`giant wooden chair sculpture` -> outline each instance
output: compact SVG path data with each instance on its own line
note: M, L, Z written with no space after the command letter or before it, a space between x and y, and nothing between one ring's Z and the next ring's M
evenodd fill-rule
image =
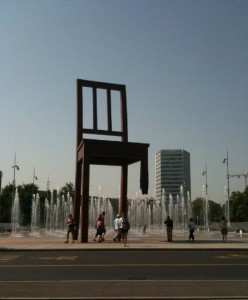
M75 222L80 225L81 235L81 242L88 242L88 221L90 164L96 165L121 166L121 175L120 194L119 213L124 212L127 214L128 205L127 200L128 169L128 165L139 162L141 167L140 172L140 188L143 194L148 194L148 150L149 144L137 143L128 142L127 114L126 93L125 85L99 82L77 79L77 138L76 161L75 195L74 212ZM98 96L98 91L106 90L107 125L106 129L98 128L98 112L99 102L104 100ZM92 124L90 128L86 128L84 124L85 96L86 90L91 92L93 113ZM116 92L119 96L121 130L113 130L112 121L112 102L117 99L111 95ZM119 141L94 139L85 138L86 135L101 135L119 138Z

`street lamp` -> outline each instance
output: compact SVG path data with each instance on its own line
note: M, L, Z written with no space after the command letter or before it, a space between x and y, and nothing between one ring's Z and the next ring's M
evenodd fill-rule
M205 185L206 195L208 195L208 188L207 173L207 165L205 165L205 169L202 174L202 176L205 176L205 182L206 184Z
M229 168L228 161L229 163L228 153L228 149L227 151L227 155L225 159L224 157L223 164L226 163L227 167L227 218L228 226L230 226L230 211L229 202L230 194L229 179Z
M3 173L0 169L0 193L1 195L2 187L2 177Z
M34 194L34 184L35 180L38 180L38 178L35 174L35 168L34 166L33 179L33 190L32 194Z
M35 168L34 166L33 179L33 183L34 185L34 180L38 180L38 178L35 174Z
M16 154L15 152L14 165L11 167L14 169L13 178L13 193L12 200L12 204L14 203L16 188L15 172L15 170L20 170L20 169L18 165L16 165Z
M208 229L208 223L209 225L208 218L208 212L209 208L208 205L209 207L208 202L208 188L207 173L207 165L205 165L205 171L203 171L202 176L205 176L205 194L204 192L205 200L205 219L206 229Z
M16 164L16 154L15 152L14 165L12 167L14 170L13 178L13 182L14 192L15 192L16 183L15 176L15 170L20 170L19 166L17 165Z

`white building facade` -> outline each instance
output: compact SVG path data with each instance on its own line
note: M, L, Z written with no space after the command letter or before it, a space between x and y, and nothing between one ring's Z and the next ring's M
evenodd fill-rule
M177 197L184 197L184 199L188 199L189 195L191 195L191 183L190 160L190 153L185 150L181 149L168 149L162 150L156 153L155 160L155 193L156 199L160 199L164 198L167 202L170 196L176 201Z

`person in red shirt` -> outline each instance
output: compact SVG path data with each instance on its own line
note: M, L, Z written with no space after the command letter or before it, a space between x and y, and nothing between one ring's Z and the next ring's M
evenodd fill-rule
M94 241L96 241L97 236L99 236L98 241L99 242L100 242L104 241L104 237L106 232L105 223L104 216L105 218L105 212L102 212L99 216L96 223L96 226L95 226L97 230L94 238Z

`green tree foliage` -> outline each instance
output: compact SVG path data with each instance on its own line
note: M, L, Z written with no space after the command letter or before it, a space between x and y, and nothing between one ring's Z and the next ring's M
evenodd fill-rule
M231 222L247 222L248 220L248 187L247 187L244 192L232 192L232 193L229 200L231 201L229 203L230 207L230 218Z
M70 196L73 197L74 197L75 190L74 186L72 182L67 182L69 183L66 183L64 187L62 187L59 191L59 197L62 197L62 195L67 196L68 192Z
M20 203L20 213L21 211L20 223L22 226L26 226L31 224L31 218L32 204L33 194L36 194L38 190L38 186L33 184L24 184L20 186L18 186L18 190Z
M215 222L219 222L221 218L221 217L223 214L223 208L220 204L213 202L215 201L209 200L209 219L210 223Z
M11 221L11 210L13 198L13 191L14 189L13 184L9 184L3 188L0 197L0 223L10 223Z
M194 219L197 224L202 225L204 224L205 204L205 199L199 197L192 201L192 215ZM216 203L213 201L210 200L208 201L209 205L209 215L208 213L210 223L215 222L219 222L220 219L223 213L223 209L221 205Z
M204 199L199 197L200 198L196 198L193 202L192 200L191 206L192 210L192 216L195 221L198 225L200 225L204 224Z
M51 192L48 193L47 191L38 191L40 200L40 226L43 227L45 226L45 199L48 199L51 194Z

